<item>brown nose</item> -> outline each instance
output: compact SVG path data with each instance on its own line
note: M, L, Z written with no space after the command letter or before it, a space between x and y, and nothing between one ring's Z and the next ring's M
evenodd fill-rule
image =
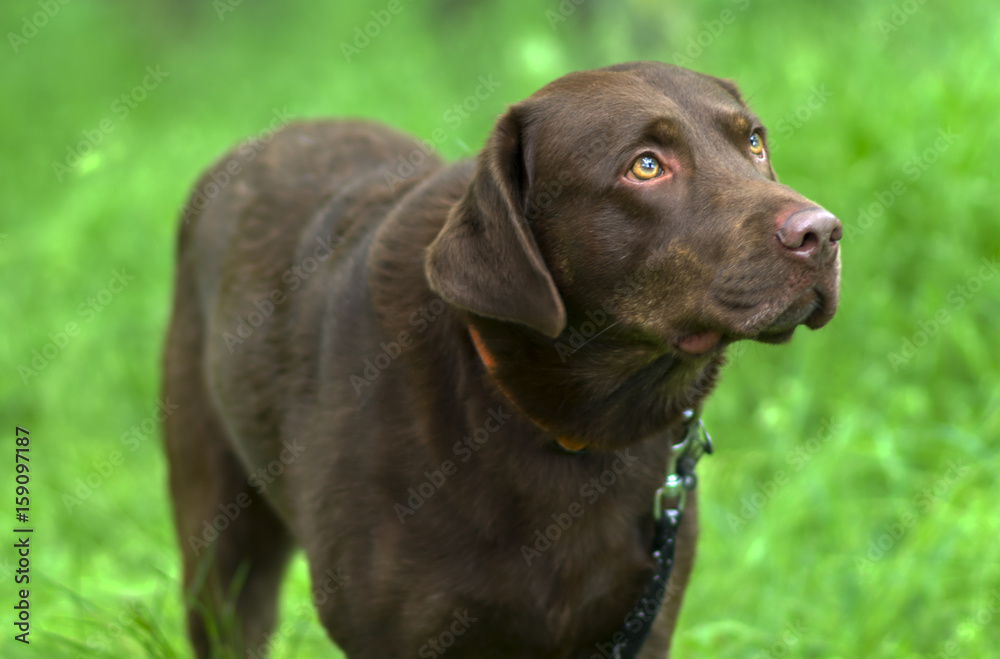
M789 216L778 230L776 235L780 242L796 256L808 260L821 260L835 250L842 235L842 226L839 220L825 209L815 207L795 212Z

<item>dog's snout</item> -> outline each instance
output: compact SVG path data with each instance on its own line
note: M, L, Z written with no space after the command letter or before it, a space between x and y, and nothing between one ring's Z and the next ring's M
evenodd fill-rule
M810 260L820 260L834 250L842 236L842 224L836 217L824 209L817 207L794 212L782 223L776 234L780 243L798 257Z

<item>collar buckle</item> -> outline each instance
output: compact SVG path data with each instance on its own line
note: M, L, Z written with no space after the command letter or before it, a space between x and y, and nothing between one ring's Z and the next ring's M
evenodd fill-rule
M682 412L687 422L682 440L671 447L671 454L667 465L665 482L655 493L653 507L654 519L660 519L664 514L673 525L679 523L680 514L686 504L686 494L697 486L695 467L702 456L713 452L713 444L701 419L695 416L694 411L689 409Z

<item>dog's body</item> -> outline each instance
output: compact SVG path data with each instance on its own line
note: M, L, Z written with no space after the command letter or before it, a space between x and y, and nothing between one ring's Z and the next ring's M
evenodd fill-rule
M351 659L419 656L561 658L592 657L622 625L652 574L653 500L687 409L699 409L723 362L725 345L738 338L785 341L798 323L821 326L837 306L837 220L775 181L765 154L734 155L761 130L731 84L665 65L638 63L566 76L507 112L477 162L444 166L413 140L371 124L326 122L290 125L263 148L238 149L216 165L197 187L210 203L187 211L181 228L174 312L165 354L164 392L180 409L165 422L170 480L192 605L189 623L194 645L202 658L225 646L256 650L272 627L277 589L292 545L306 549L320 620ZM696 500L691 495L685 508L667 597L641 657L664 657L695 554ZM231 601L239 629L209 630ZM394 176L400 157L419 163L409 177ZM228 168L233 181L219 190L211 174ZM558 444L586 447L572 454Z

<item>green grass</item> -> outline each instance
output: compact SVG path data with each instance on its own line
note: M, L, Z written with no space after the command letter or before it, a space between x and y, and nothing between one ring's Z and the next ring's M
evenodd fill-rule
M0 54L3 192L0 198L2 413L4 446L12 447L15 424L30 429L32 442L32 646L12 641L13 534L0 532L1 657L186 657L177 566L158 431L148 432L158 396L158 356L168 310L175 218L197 173L232 142L263 130L279 111L296 116L354 115L375 118L423 137L445 130L439 149L451 159L475 153L502 108L565 72L631 59L690 60L690 68L735 79L770 128L780 180L837 213L846 223L842 307L833 324L814 334L803 330L788 347L747 346L738 350L704 416L719 451L703 464L700 556L675 642L676 657L992 657L1000 639L1000 612L988 613L1000 591L1000 531L997 439L1000 434L1000 277L981 266L1000 255L997 182L1000 147L1000 15L989 1L916 4L896 31L882 33L901 3L622 2L590 0L552 27L545 10L558 11L558 2L403 2L403 10L348 64L340 46L385 3L242 3L219 19L209 2L68 2L15 53L8 36ZM284 635L275 657L328 657L330 647L313 613L299 614L309 590L303 562L297 559L284 592ZM478 75L492 75L501 87L455 127L444 113L474 91ZM53 167L103 122L114 129L58 179ZM148 66L170 73L125 115L115 100L142 83ZM3 32L20 32L40 5L16 0L0 7ZM25 383L20 372L71 322L78 331ZM0 468L3 515L12 515L12 449ZM117 273L132 278L119 293L101 293Z

